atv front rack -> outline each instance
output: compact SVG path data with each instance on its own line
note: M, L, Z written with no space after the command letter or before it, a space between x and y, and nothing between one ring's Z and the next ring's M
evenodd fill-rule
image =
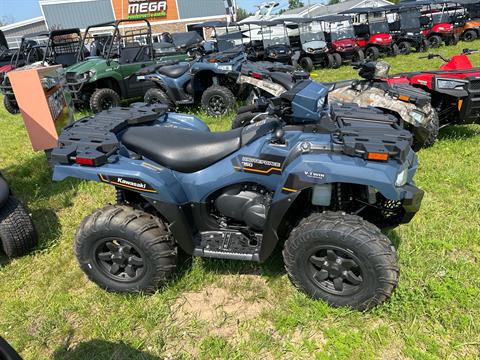
M119 149L119 141L117 136L129 127L148 124L153 122L167 112L167 107L159 104L148 106L142 106L125 108L123 107L104 111L95 115L84 118L66 127L59 136L58 145L52 152L52 162L62 164L70 164L74 162L84 165L96 166L100 166L107 163L107 159Z
M334 144L341 147L343 153L347 155L361 157L367 160L384 160L393 159L403 163L407 158L411 148L412 140L412 136L410 132L401 128L398 124L398 120L392 115L387 115L380 110L373 108L362 108L355 104L341 105L335 104L331 106L331 115L332 119L336 124L339 129L332 134L332 139ZM370 154L376 154L375 158Z

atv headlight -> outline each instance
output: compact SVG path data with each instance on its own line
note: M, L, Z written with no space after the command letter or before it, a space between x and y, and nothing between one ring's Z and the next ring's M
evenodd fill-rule
M321 97L317 102L317 111L319 111L323 109L325 102L325 97Z
M412 117L416 124L424 124L426 118L425 114L421 112L416 110L413 110L408 114Z
M397 180L396 178L395 184L397 187L401 187L405 185L407 183L408 177L408 168L404 168L397 176Z
M467 81L460 80L456 79L437 79L437 88L442 89L448 89L452 90L457 89L464 89L464 88L467 83Z
M309 53L313 53L316 51L312 48L307 48L307 52Z
M218 68L219 70L226 71L232 71L233 69L233 65L219 65Z

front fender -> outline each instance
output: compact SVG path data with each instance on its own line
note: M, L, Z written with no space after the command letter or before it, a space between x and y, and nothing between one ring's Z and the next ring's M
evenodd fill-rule
M323 153L318 153L314 154L305 154L300 156L291 162L283 171L284 175L274 197L274 201L279 200L291 193L295 193L318 184L335 183L349 183L373 187L379 191L385 198L396 201L402 199L404 195L404 191L394 185L398 175L402 171L405 166L393 160L385 162L369 161L356 157L352 157L341 154ZM409 165L409 173L408 182L413 182L413 177L418 165L417 157L411 150L405 163Z

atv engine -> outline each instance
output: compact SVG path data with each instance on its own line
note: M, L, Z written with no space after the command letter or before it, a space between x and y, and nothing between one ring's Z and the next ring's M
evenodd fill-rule
M237 186L226 189L215 201L215 208L224 216L244 223L253 230L263 230L265 223L268 210L271 200L271 196L263 189L258 189L254 186L250 187L246 186Z

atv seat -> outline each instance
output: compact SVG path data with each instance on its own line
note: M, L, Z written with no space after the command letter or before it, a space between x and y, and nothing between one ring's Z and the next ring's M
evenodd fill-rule
M177 78L181 76L187 72L190 68L190 64L177 64L179 65L165 66L164 66L158 69L158 73L173 78Z
M295 84L293 80L291 75L281 72L271 72L270 75L273 81L279 84L288 90L291 90Z
M134 127L127 130L122 138L122 142L128 149L153 161L163 166L176 171L186 173L192 173L203 169L215 163L241 148L241 140L242 128L224 132L213 133L175 128L143 126L144 127Z

